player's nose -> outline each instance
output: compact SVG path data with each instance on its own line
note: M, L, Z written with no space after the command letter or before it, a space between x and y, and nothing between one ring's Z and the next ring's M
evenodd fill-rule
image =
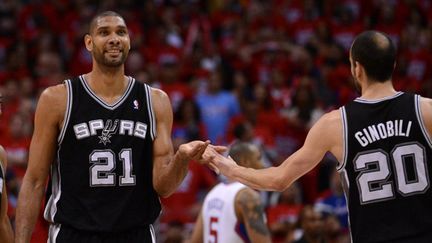
M109 42L109 44L115 45L119 45L120 43L120 38L119 40L118 36L114 35L112 35L108 42Z

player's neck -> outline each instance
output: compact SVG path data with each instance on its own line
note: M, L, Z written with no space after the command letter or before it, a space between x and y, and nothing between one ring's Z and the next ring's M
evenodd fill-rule
M94 63L92 70L89 74L91 77L95 77L99 80L103 80L104 82L109 83L111 82L114 83L123 78L124 78L124 64L119 67L113 67L101 66L96 63Z
M89 73L84 75L86 81L94 93L103 99L107 99L107 103L111 99L115 99L118 97L122 96L128 84L128 78L124 74L123 68L111 69L108 71L96 67Z
M389 80L383 83L379 82L368 82L362 86L362 93L361 97L362 99L371 100L378 99L394 95L398 92L394 89L392 82Z

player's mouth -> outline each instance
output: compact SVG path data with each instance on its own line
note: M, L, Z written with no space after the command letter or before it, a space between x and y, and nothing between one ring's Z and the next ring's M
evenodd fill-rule
M109 50L105 50L105 53L109 54L111 56L116 56L120 55L123 51L120 49L107 49Z

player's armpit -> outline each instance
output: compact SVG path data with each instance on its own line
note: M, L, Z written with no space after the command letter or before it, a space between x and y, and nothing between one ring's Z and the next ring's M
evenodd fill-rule
M240 191L239 192L236 197L236 201L235 205L236 213L240 220L245 224L247 231L248 236L251 242L271 242L270 233L265 222L264 208L259 195L257 192L249 188L247 188Z

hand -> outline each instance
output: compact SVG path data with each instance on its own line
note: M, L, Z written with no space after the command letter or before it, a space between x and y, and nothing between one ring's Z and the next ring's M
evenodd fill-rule
M217 174L221 173L230 179L231 175L232 174L230 174L234 168L238 166L236 162L229 156L225 157L218 151L222 151L223 147L219 146L209 146L203 155L203 160L205 160L208 164Z
M187 162L191 160L195 160L200 161L202 160L202 156L206 149L210 143L210 141L208 140L204 142L202 141L191 141L191 142L180 145L178 150L177 153L181 161Z
M202 164L206 164L217 174L219 174L220 173L218 168L212 163L211 162L214 156L213 153L223 154L224 153L229 149L225 146L219 146L210 144L202 156L201 160L199 162Z

